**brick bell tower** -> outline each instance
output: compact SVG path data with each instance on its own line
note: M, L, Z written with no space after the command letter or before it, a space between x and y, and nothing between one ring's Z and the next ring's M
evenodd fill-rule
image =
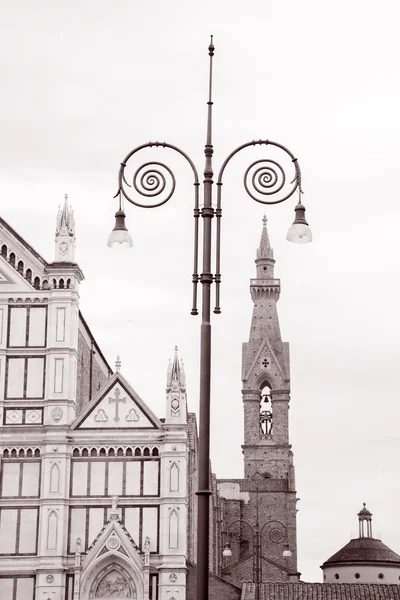
M242 347L242 393L244 412L244 443L242 447L244 458L244 476L243 489L249 491L249 500L243 511L243 517L254 526L258 516L258 523L261 533L263 564L263 580L296 579L297 567L296 526L296 497L293 455L289 441L288 420L290 386L289 343L282 342L277 307L280 291L280 280L274 277L274 254L270 244L267 227L267 219L264 215L262 234L256 257L256 277L250 280L251 297L254 304L249 339ZM269 560L281 565L282 569L273 568ZM290 558L283 554L284 550L292 552Z

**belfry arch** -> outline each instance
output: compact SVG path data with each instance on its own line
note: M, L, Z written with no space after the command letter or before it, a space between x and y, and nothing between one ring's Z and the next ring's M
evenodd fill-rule
M260 436L272 436L273 430L273 419L272 396L272 388L268 382L265 379L260 388Z

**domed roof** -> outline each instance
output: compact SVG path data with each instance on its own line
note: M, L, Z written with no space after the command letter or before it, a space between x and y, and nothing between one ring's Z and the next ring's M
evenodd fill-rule
M359 517L372 517L372 513L366 508L366 503L363 503L363 507L358 514Z
M336 553L323 563L322 568L331 564L344 563L372 563L370 562L398 564L400 568L400 556L393 551L380 540L369 537L361 537L352 540Z

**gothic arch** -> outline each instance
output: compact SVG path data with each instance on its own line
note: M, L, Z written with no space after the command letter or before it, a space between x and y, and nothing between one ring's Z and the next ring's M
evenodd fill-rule
M256 386L258 390L261 390L265 385L269 386L271 390L278 389L283 386L277 385L276 377L275 379L270 373L266 373L264 372L259 374L256 380Z
M59 467L57 463L53 463L50 470L50 493L58 493L59 491L60 475L60 471Z
M175 461L171 464L169 472L170 486L170 492L177 492L179 491L180 483L180 470L178 465Z
M58 517L57 512L53 510L49 513L48 518L47 541L47 550L57 550L58 525Z
M123 590L124 590L126 598L131 598L131 600L136 600L138 596L135 584L128 571L122 567L119 563L110 563L106 568L98 572L91 586L89 594L89 599L96 598L103 600L104 599L113 597L112 595L112 587L120 585Z
M99 590L99 585L108 578L111 582L115 582L116 577L123 578L127 583L127 588L132 595L126 597L130 600L142 600L144 593L144 582L143 573L140 566L133 561L120 553L111 552L96 558L92 563L87 565L82 577L80 587L80 600L105 600L113 596L102 595L95 595L102 590Z
M169 516L169 549L177 549L179 546L179 514L176 509L172 509Z

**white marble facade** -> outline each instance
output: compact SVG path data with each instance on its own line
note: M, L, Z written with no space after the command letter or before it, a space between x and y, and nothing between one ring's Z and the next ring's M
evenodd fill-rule
M118 370L113 374L79 311L79 287L84 275L74 261L75 238L73 216L66 202L57 219L55 263L47 263L6 223L0 218L0 433L0 600L74 600L128 598L139 600L185 600L187 547L188 481L188 436L186 394L183 367L176 355L168 370L166 416L161 422Z

